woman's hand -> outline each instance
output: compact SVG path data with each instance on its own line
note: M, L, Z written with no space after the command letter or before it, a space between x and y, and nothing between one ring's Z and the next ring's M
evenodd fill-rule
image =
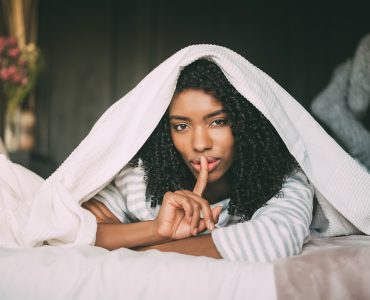
M201 157L201 167L197 181L193 191L182 190L174 192L167 192L164 196L161 208L157 217L154 221L158 234L164 238L177 239L181 239L186 238L204 231L207 229L211 231L214 229L214 224L217 223L219 215L221 211L221 207L210 208L208 201L202 198L202 195L206 187L208 178L208 166L205 157Z

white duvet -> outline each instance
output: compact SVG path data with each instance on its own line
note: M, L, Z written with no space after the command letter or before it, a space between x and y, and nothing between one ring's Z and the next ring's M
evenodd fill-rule
M0 155L0 238L0 278L0 300L21 299L44 300L71 299L139 299L203 299L275 299L275 287L272 264L252 264L232 262L204 257L195 257L173 253L163 253L156 250L137 252L125 248L112 251L88 245L45 246L29 248L19 248L17 240L29 213L35 195L43 180L33 173L22 167L7 160L4 155Z

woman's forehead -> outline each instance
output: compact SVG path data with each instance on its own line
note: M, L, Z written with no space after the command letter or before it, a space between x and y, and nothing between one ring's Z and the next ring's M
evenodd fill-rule
M169 107L169 113L178 115L179 114L191 114L197 112L207 112L215 110L219 110L223 109L223 104L215 97L211 94L199 89L187 89L176 95L172 100Z

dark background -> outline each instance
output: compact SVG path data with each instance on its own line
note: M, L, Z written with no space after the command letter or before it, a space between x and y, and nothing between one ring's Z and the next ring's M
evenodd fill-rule
M36 93L37 97L36 109L37 121L36 135L37 145L32 153L29 168L46 177L58 166L79 143L105 109L135 86L147 73L176 51L190 44L211 43L225 46L239 53L272 77L307 108L312 100L327 84L335 66L353 55L360 38L370 31L370 1L249 1L200 1L167 1L161 0L125 1L111 0L77 1L67 0L61 1L39 0L39 30L38 43L44 53L46 66L41 75Z

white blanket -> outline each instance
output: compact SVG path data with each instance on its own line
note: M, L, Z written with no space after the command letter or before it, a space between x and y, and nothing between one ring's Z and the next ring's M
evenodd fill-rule
M27 221L34 197L43 182L42 178L19 165L10 162L6 156L0 153L0 246L11 247L19 247L22 243L22 230Z
M156 126L169 104L176 85L176 80L182 68L198 58L206 57L219 65L228 79L242 95L257 107L271 122L316 189L316 195L325 214L318 216L318 229L326 236L355 233L358 229L366 234L370 234L370 175L336 144L301 105L267 75L240 56L228 49L212 45L197 45L184 48L161 64L139 83L137 87L109 108L98 121L89 134L52 176L45 181L35 195L29 208L19 222L26 224L24 230L14 229L9 230L16 232L17 239L11 243L23 247L40 246L46 239L50 245L71 244L94 244L96 229L95 217L89 212L81 208L80 204L90 198L107 184L134 155L144 143ZM30 184L25 180L24 185Z
M137 252L125 248L112 251L90 245L65 245L58 247L47 246L28 248L18 248L21 238L22 229L32 205L33 197L42 183L42 179L26 169L7 160L5 156L0 155L0 247L0 268L1 272L0 289L0 299L46 299L135 299L139 300L150 299L213 299L277 299L272 264L233 262L204 257L196 257L172 253L163 253L156 250Z
M154 250L143 252L137 252L126 249L121 249L110 252L104 249L92 246L54 247L45 246L36 248L22 249L12 249L0 248L0 262L1 270L0 291L1 299L43 300L74 299L87 299L91 300L112 299L135 299L139 300L152 299L176 299L180 300L197 299L201 300L254 299L276 299L276 295L272 264L230 262L203 257L195 257L171 253L164 253Z

